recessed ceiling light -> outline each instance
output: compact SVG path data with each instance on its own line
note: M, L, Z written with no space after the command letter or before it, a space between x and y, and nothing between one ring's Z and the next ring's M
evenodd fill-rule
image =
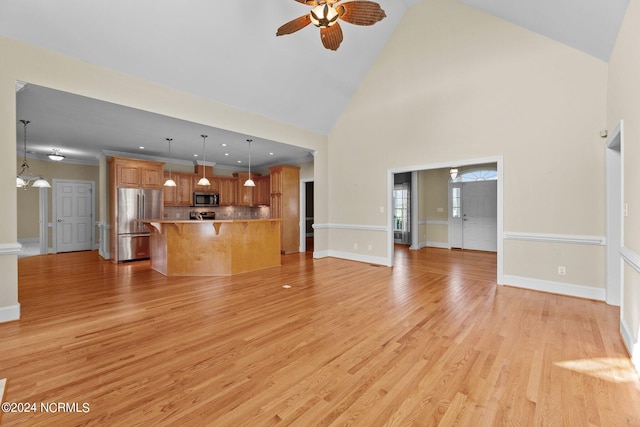
M269 155L274 155L274 153L272 152L270 152Z
M228 145L225 143L219 144L223 147L226 147Z
M239 164L243 162L240 160L238 160L237 163L239 163Z
M193 157L198 157L198 154L193 154Z
M138 147L140 150L144 150L146 148L144 146L140 146Z
M223 155L228 156L229 156L229 153L226 153Z

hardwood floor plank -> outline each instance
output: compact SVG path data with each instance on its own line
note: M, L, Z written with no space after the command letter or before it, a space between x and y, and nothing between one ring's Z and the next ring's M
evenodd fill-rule
M39 256L19 259L19 295L23 319L0 325L0 377L7 378L6 400L12 402L88 402L89 413L7 413L2 416L3 426L40 425L112 425L315 426L542 425L640 426L640 383L619 334L619 310L604 303L496 285L496 256L490 253L426 248L415 252L398 245L393 269L331 258L313 260L309 254L285 255L280 267L229 277L166 277L150 269L147 261L115 265L92 252Z

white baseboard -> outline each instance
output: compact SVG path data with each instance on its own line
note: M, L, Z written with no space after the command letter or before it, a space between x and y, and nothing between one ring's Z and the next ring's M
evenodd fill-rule
M37 237L33 237L35 238L28 238L18 239L18 243L23 244L38 244L40 243L40 239Z
M22 249L22 245L18 242L14 243L0 244L0 255L11 254L16 254L20 253Z
M426 242L420 242L419 246L421 247L419 248L430 247L434 247L438 248L449 249L450 248L448 243L442 242L434 242L428 241Z
M383 265L387 266L387 258L383 257L377 257L360 254L338 251L334 251L328 250L326 251L314 251L313 257L316 258L332 257L361 262L379 265Z
M5 322L19 320L20 318L20 303L10 306L0 307L0 323Z
M503 275L503 282L504 285L533 290L570 296L601 301L605 301L605 288L596 288L580 285L563 283L525 277L509 275Z
M634 338L629 327L623 319L621 319L620 326L620 332L624 343L628 351L631 356L631 360L634 367L636 371L640 374L640 342L634 342Z

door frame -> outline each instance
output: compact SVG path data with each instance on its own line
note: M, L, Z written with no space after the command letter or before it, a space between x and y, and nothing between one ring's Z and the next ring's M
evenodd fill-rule
M314 182L314 178L305 178L300 180L300 210L300 221L299 228L300 226L299 241L299 251L304 253L306 250L306 199L307 195L306 188L306 183L310 182Z
M606 162L606 233L607 237L606 254L606 287L605 300L608 305L620 306L622 301L623 265L623 259L620 251L624 244L624 211L623 207L624 199L624 153L623 149L624 125L622 119L607 139L605 152Z
M48 220L48 201L49 195L48 188L44 187L39 189L39 248L40 254L47 254L49 251L48 242L49 230L50 224Z
M393 202L394 174L399 173L448 168L470 166L491 163L495 163L497 168L497 285L504 285L504 243L503 239L504 229L504 220L503 216L504 204L504 175L503 156L496 156L483 158L461 160L399 168L387 169L387 176L387 249L386 266L394 266L393 222L393 214L392 216Z
M57 236L57 192L60 185L64 183L87 184L91 186L91 214L93 219L90 236L91 245L91 249L95 249L95 226L96 222L95 217L95 181L64 179L52 179L52 196L51 200L52 214L51 218L52 218L51 226L52 232L52 253L58 253Z

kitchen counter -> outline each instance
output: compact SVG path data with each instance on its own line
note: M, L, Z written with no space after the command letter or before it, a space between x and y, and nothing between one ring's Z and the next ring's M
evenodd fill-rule
M225 276L263 269L280 265L280 219L214 220L152 220L142 221L151 230L150 241L150 250L151 268L167 276Z

